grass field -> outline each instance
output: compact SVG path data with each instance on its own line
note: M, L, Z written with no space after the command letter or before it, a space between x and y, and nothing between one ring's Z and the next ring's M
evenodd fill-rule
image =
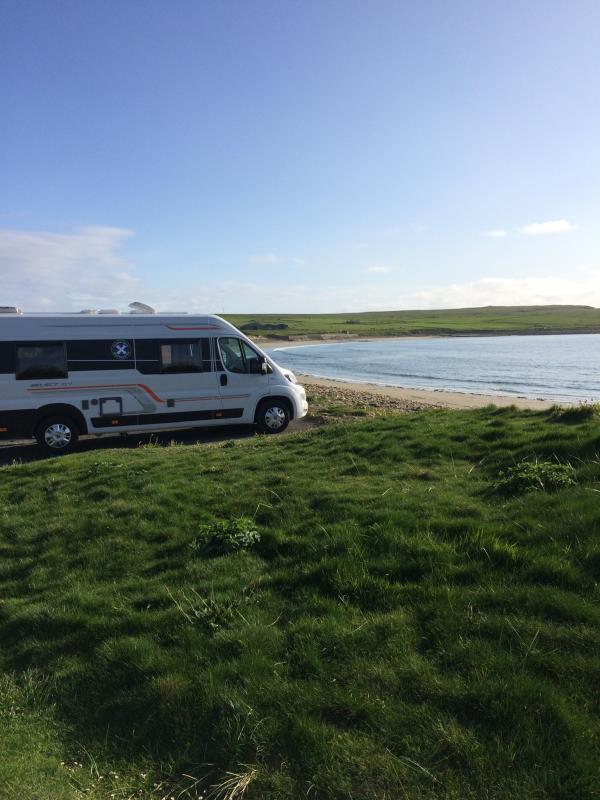
M300 798L335 800L555 798L587 800L598 796L600 737L600 423L590 410L540 413L490 409L462 412L432 411L339 423L285 438L255 437L210 447L180 446L98 451L0 470L0 798L34 800L222 797L266 800Z
M567 332L600 333L600 309L584 306L566 306L513 306L441 310L368 312L354 314L288 315L223 315L236 326L241 327L253 322L263 325L284 324L286 328L278 330L249 331L250 335L264 334L273 337L286 338L291 335L350 334L378 336L411 335L459 335Z

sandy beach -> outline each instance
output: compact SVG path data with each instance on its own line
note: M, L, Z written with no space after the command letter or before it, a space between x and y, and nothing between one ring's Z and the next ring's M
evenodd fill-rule
M286 340L280 340L256 337L252 337L255 342L265 349L284 349L296 347L302 347L314 345L335 344L351 342L389 341L399 339L449 338L440 336L401 336L403 335L393 336L336 336L332 335L321 338L313 338Z
M501 407L513 405L521 409L542 410L556 405L556 401L513 396L475 394L442 390L427 390L381 386L373 384L355 383L317 377L297 373L298 380L306 387L308 393L322 390L332 401L343 402L357 401L368 404L380 401L386 407L401 410L415 410L428 407L463 409L484 407L491 404Z

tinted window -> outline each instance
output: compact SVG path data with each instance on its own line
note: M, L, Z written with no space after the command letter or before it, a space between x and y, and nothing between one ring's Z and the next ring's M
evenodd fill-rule
M0 345L0 373L8 374L14 373L14 347L12 343L2 342Z
M31 343L16 346L16 366L15 371L17 379L50 378L64 378L68 376L65 347L64 343L48 343L40 344Z
M192 340L188 338L182 340L172 339L167 341L156 339L135 339L136 369L143 374L160 374L164 372L191 371L211 372L212 368L210 348L210 340L206 338ZM182 353L187 363L190 355L191 357L192 367L179 370L173 368L174 363L179 362ZM198 348L200 349L201 361L197 361ZM181 348L174 351L173 347ZM163 352L164 356L164 370L163 367Z
M232 337L224 337L219 339L219 346L222 362L224 366L228 371L238 373L252 373L257 374L261 372L261 367L263 359L247 344L238 338Z
M69 362L85 361L88 362L96 361L101 362L132 361L134 357L133 341L125 339L109 339L107 340L75 340L67 342L67 353Z
M134 369L134 350L132 340L122 339L110 339L108 340L75 340L66 342L69 372L74 371L88 371Z
M190 342L176 342L165 344L161 344L160 348L161 368L161 372L165 373L202 372L202 355L200 351L199 340Z
M246 365L246 371L255 374L260 374L263 358L256 353L248 344L242 341L241 346Z
M245 364L240 345L242 344L239 339L231 337L219 338L219 346L222 362L224 366L228 371L236 373L246 373Z

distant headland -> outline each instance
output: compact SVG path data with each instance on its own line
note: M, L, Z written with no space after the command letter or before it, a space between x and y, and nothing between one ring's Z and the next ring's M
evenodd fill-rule
M288 341L312 339L403 336L466 336L523 335L600 333L600 309L582 305L534 305L530 306L490 306L475 308L389 311L372 311L356 313L314 314L263 314L257 315L223 314L226 319L252 337Z

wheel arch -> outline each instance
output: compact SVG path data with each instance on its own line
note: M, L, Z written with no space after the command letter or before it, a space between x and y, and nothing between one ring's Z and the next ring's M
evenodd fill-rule
M258 400L255 410L254 417L254 421L258 422L258 412L261 405L267 402L279 401L285 405L288 410L290 421L294 419L295 413L293 402L287 397L283 395L266 395Z
M72 405L71 404L49 404L41 407L37 410L34 421L33 432L37 429L40 423L45 419L49 417L63 415L71 418L78 428L80 434L87 434L87 424L85 418L79 409Z

